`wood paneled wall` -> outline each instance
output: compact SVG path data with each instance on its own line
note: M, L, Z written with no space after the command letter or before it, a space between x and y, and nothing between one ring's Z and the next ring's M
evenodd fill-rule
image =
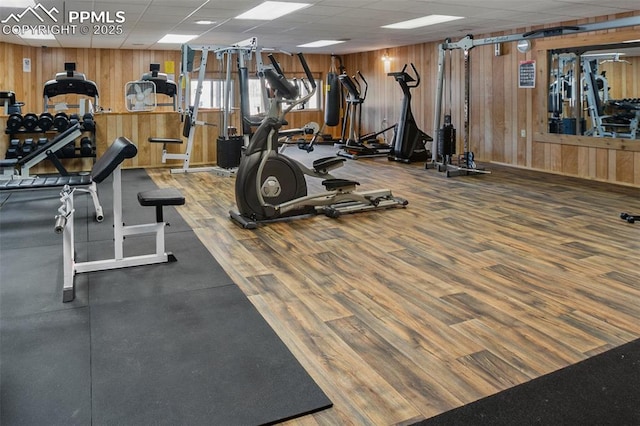
M525 54L518 52L513 43L502 44L502 56L494 56L493 46L477 47L471 50L471 72L470 147L480 162L492 162L615 183L640 186L640 141L608 138L594 138L566 135L551 135L546 132L546 89L548 82L546 71L546 49L636 39L638 27L533 40L533 49ZM139 78L151 62L174 61L178 70L179 56L178 51L154 51L87 49L43 49L0 43L0 58L3 68L0 74L0 90L14 89L20 99L40 110L42 106L42 84L62 69L64 61L76 61L79 70L96 81L101 91L101 105L117 113L124 110L123 88L126 82ZM396 122L399 116L402 94L399 86L386 72L400 70L404 64L414 63L421 75L421 86L412 91L412 111L420 128L435 138L437 132L433 127L437 69L437 42L347 55L343 59L349 75L361 70L369 84L369 93L363 108L362 133L380 130ZM451 66L445 77L452 89L445 89L444 110L451 113L458 135L458 153L463 152L463 68L462 51L451 51ZM535 60L537 72L536 89L518 89L518 66L521 60ZM620 77L624 83L614 88L613 96L618 96L618 90L637 95L640 80L638 63L634 61ZM292 112L288 117L291 127L299 127L310 121L323 122L323 111ZM330 67L330 55L306 55L313 73L323 79ZM302 69L295 57L276 55L289 76L302 75ZM570 25L622 18L631 13L579 21L557 23ZM33 69L30 74L21 72L22 57L32 57ZM215 59L208 68L213 74L220 71L221 65ZM211 158L199 144L197 155L205 161ZM387 71L381 58L385 52L392 58ZM337 126L325 130L336 138L341 129ZM521 28L513 32L520 33L534 28ZM488 35L474 35L478 38Z
M124 89L127 82L138 80L143 73L148 71L150 63L160 63L162 72L166 61L172 61L178 74L180 63L180 51L170 51L38 48L4 43L0 43L0 90L14 90L18 101L24 102L23 113L32 112L39 113L43 111L43 88L45 82L55 77L55 73L64 71L64 62L75 62L77 71L84 73L86 78L95 82L100 93L99 104L105 112L96 117L98 155L118 136L126 136L137 142L140 150L137 158L124 166L145 167L161 166L161 145L148 146L147 138L151 136L162 137L179 137L181 129L179 114L172 111L171 107L158 107L154 113L130 113L126 111ZM192 155L192 165L216 163L216 142L221 127L199 127ZM323 111L306 110L291 112L287 117L289 124L287 128L301 127L311 121L323 124ZM305 55L310 67L316 78L323 79L330 65L330 57L326 55ZM275 54L287 76L300 77L304 75L297 58L281 54ZM224 75L225 65L210 55L206 76L219 78ZM202 110L199 119L217 124L221 121L219 110ZM71 171L87 170L91 167L86 160L65 160ZM22 58L31 58L32 68L30 73L22 72ZM0 138L0 156L4 156L8 142L8 136ZM230 118L230 126L240 127L239 114L234 112ZM35 168L34 172L42 173L56 170L50 166ZM256 67L255 60L247 63L250 75L255 75ZM169 146L170 151L184 152L185 144ZM338 137L340 128L326 128L324 132ZM77 103L74 97L61 97L69 103ZM0 122L3 128L6 118L0 113ZM168 164L175 167L176 160ZM165 102L160 95L158 102ZM176 79L177 74L169 75Z
M577 46L637 39L638 27L534 40L532 50L525 54L518 52L514 43L502 44L502 56L494 56L493 45L477 47L470 51L471 80L470 147L479 161L501 163L519 167L616 183L640 186L640 140L597 138L563 135L549 135L546 131L546 49L556 47ZM369 84L369 94L363 108L363 130L370 131L381 129L398 120L402 95L399 85L387 74L382 58L385 53L391 58L390 71L400 71L405 64L414 63L422 78L420 86L412 91L412 110L419 127L434 138L437 133L433 127L437 70L437 42L361 53L345 56L345 64L349 75L361 70ZM445 75L445 80L451 82L451 90L445 83L444 110L451 113L458 138L457 153L463 152L463 57L461 49L446 53L451 55L451 66ZM611 81L622 81L611 94L615 96L637 97L640 80L640 59L636 59L622 70L611 71ZM535 89L518 89L518 64L524 60L536 60L537 78ZM617 19L632 15L625 14L580 21L554 24L549 27L561 24L576 25L581 23ZM534 28L521 28L512 33L529 31ZM474 35L478 38L505 34Z

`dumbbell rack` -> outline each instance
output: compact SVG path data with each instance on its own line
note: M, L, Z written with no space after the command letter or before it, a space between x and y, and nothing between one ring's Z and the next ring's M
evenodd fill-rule
M17 128L6 128L5 133L9 136L9 141L6 158L18 158L36 149L39 145L48 141L47 134L53 134L64 131L67 127L71 125L69 118L64 114L58 114L54 117L50 116L52 123L57 123L40 127L39 123L33 124L32 122L27 128L23 125ZM57 159L90 158L96 158L95 120L89 120L87 115L80 121L82 133L88 135L81 138L82 141L80 146L76 146L75 140L73 143L73 148L64 148L55 152ZM18 151L15 157L9 154L12 148ZM23 119L30 115L32 120L35 114L25 114ZM29 152L24 152L25 147L29 148ZM36 138L27 136L40 135ZM58 116L62 120L57 122ZM56 124L59 124L56 129Z

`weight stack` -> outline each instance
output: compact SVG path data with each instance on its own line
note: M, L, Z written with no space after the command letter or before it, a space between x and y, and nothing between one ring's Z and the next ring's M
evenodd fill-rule
M456 148L456 130L452 124L445 124L442 128L438 130L438 154L442 156L450 156L455 154Z
M240 163L242 148L244 139L242 135L237 136L230 136L227 140L223 137L218 137L217 142L217 166L228 169L238 167Z

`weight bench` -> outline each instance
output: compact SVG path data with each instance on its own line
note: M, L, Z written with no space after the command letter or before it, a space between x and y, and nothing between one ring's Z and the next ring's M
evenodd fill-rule
M62 190L60 194L61 205L55 218L55 232L63 235L63 274L64 278L63 291L63 302L68 302L74 300L75 296L74 278L76 274L81 273L177 261L171 252L165 252L165 227L169 224L163 221L163 206L175 206L185 204L185 199L179 191L173 188L144 191L137 194L139 203L143 206L152 206L156 208L156 222L137 225L124 225L122 218L122 196L121 165L124 160L135 157L137 153L137 147L128 139L124 137L118 137L114 142L98 160L94 166L95 174L103 178L112 174L113 178L114 253L114 258L110 259L81 262L76 262L75 258L74 235L74 189L67 185ZM155 252L151 254L124 257L124 240L127 235L155 234L156 238L155 247Z
M14 175L9 179L0 179L0 191L10 191L32 189L61 188L66 185L76 188L82 192L88 192L91 196L96 213L96 221L102 222L104 216L98 195L98 183L102 182L108 175L97 173L95 164L89 175L68 175L46 177L28 176L29 168L46 158L55 158L56 161L61 162L55 155L56 151L74 140L81 135L79 124L69 128L44 145L42 149L38 149L30 154L18 160L0 160L0 166L18 168L27 175Z
M97 172L95 165L89 175L69 175L54 153L81 135L79 124L71 127L58 135L46 144L21 159L0 160L0 168L10 168L12 172L8 179L0 179L0 191L45 189L69 186L90 194L94 205L96 221L100 222L104 219L103 210L97 194L97 185L108 176ZM29 176L29 169L45 159L49 158L60 172L61 176L40 177L34 176Z
M55 153L60 149L72 142L83 134L80 130L80 123L70 127L43 145L38 145L34 151L27 155L19 159L0 160L0 167L4 170L11 171L11 178L16 179L30 178L30 169L47 158L51 161L61 175L68 175L67 171L61 163Z

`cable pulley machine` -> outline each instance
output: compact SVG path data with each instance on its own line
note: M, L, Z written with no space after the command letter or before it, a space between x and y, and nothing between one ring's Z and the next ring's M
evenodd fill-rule
M231 99L230 93L231 83L231 56L236 54L238 67L241 92L241 110L243 131L245 128L244 115L248 108L248 75L245 63L251 59L253 52L257 49L255 37L249 46L183 45L181 49L182 59L180 81L180 90L178 94L178 110L182 115L184 121L183 136L187 138L187 145L184 153L169 153L166 148L166 144L182 144L182 139L158 138L149 138L150 142L163 144L162 162L169 160L183 160L181 168L172 168L170 173L184 173L208 171L225 176L230 176L234 174L238 164L242 145L242 135L239 139L236 155L219 155L218 166L191 167L191 155L195 139L196 128L201 125L218 126L213 123L208 123L198 119L199 106L205 78L208 59L210 53L214 54L222 63L226 56L226 75L223 105L221 109L222 113L222 130L221 135L218 139L218 144L229 142L229 119ZM191 84L189 75L193 72L197 72L198 77L194 100L192 101L190 91ZM194 66L196 50L200 52L201 56L198 68ZM233 165L234 161L231 157L238 157Z
M471 34L456 42L451 42L449 38L438 46L438 70L434 122L433 128L438 131L438 142L432 152L432 161L426 164L424 168L435 168L439 171L446 172L447 176L463 176L477 174L485 174L490 172L477 167L474 160L474 155L470 148L470 128L469 124L470 112L470 50L477 46L488 45L557 36L586 32L634 26L640 25L640 15L611 21L586 24L577 26L562 26L542 29L516 34L478 39L474 39ZM459 157L456 165L451 161L455 151L455 130L450 122L451 114L445 116L442 128L443 92L446 56L444 52L462 48L464 57L464 125L463 142L464 152ZM451 79L447 82L451 87Z

